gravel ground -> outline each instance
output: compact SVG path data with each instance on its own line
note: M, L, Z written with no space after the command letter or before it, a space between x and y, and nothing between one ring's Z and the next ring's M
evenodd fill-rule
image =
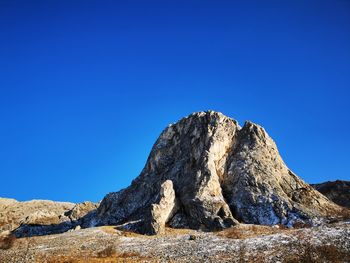
M350 223L339 223L318 227L299 229L278 229L270 227L250 226L241 226L220 232L202 232L190 230L180 230L168 229L166 234L158 236L144 236L117 230L112 226L83 229L56 235L16 239L11 248L0 250L0 262L84 262L350 262Z

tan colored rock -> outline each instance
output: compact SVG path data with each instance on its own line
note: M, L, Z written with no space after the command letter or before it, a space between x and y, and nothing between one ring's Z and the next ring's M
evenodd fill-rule
M69 220L69 218L65 217L64 213L74 207L74 203L62 202L56 202L45 200L35 200L22 202L12 199L0 198L0 232L6 230L14 230L22 224L43 224L47 225L52 224L57 224L64 221Z
M238 222L233 218L229 208L223 196L220 184L220 178L224 170L222 166L225 162L234 139L235 132L239 128L237 122L219 113L213 112L199 112L181 120L164 130L153 147L147 162L140 176L133 181L131 186L116 193L111 193L106 196L98 209L97 224L123 224L129 221L140 220L150 220L145 217L151 205L156 203L162 183L167 180L172 180L179 205L179 211L175 216L180 219L175 222L181 222L182 226L186 221L186 226L191 228L220 229L234 225Z
M237 140L231 152L226 164L226 170L223 177L223 190L232 212L238 219L246 223L262 224L267 225L282 224L291 226L295 223L300 222L305 222L312 223L312 219L328 215L334 213L340 209L337 206L307 184L290 170L283 161L274 142L262 127L251 122L246 122L244 126L236 135Z
M175 213L178 208L176 202L175 192L173 188L173 184L171 180L166 180L161 186L160 193L159 202L151 205L151 214L149 223L146 227L146 233L153 234L164 233L165 229L165 225L172 217Z
M84 201L86 202L79 203L74 206L71 210L64 214L70 218L70 220L75 221L80 219L85 216L90 212L94 210L98 207L98 204L88 201Z

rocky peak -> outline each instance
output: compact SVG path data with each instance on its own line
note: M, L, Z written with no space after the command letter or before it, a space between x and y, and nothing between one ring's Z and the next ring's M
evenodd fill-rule
M188 227L196 229L217 230L232 226L240 222L271 225L276 224L293 225L296 221L311 222L314 218L324 216L331 212L336 211L340 208L331 202L304 182L287 167L280 156L275 143L261 126L247 121L241 129L237 121L217 112L209 111L194 113L174 124L169 125L161 134L152 149L146 164L140 175L135 179L129 187L118 192L108 194L101 203L94 222L101 225L106 224L116 224L123 225L138 232L155 234L162 226L154 227L154 222L173 227ZM162 204L161 192L165 182L171 182L175 195L170 212L160 216L158 212L163 209L154 209ZM169 211L169 207L163 210Z

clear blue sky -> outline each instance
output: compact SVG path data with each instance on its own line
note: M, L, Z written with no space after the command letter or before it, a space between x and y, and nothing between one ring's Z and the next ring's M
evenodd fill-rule
M0 175L1 179L0 196L26 200L35 198L78 202L86 200L98 201L108 192L115 191L127 186L141 171L153 144L162 130L169 124L193 112L210 109L220 111L242 123L248 119L262 125L275 140L287 165L306 181L312 183L338 179L350 180L350 2L346 0L310 1L74 1L53 0L32 1L0 0Z

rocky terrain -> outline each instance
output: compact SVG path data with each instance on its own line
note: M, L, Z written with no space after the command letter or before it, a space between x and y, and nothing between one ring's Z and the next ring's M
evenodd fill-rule
M350 181L347 181L337 180L333 182L326 182L318 184L312 184L313 187L324 195L335 203L341 206L350 208Z
M317 227L297 229L282 229L274 227L255 225L246 225L242 224L217 232L207 232L192 230L166 228L164 233L151 236L137 234L118 230L114 227L103 226L72 231L60 234L16 239L12 241L11 248L0 250L0 262L17 263L45 262L50 263L121 262L221 262L273 262L294 263L305 262L309 263L316 262L350 262L350 223L337 223Z
M99 204L87 202L78 204L37 200L21 202L11 199L0 198L0 262L347 262L350 257L350 225L346 220L350 218L349 209L340 206L349 202L348 182L334 184L328 183L310 186L289 169L283 161L273 140L261 126L248 121L241 127L238 122L217 112L207 111L192 114L165 129L155 143L143 170L128 188L107 194Z

